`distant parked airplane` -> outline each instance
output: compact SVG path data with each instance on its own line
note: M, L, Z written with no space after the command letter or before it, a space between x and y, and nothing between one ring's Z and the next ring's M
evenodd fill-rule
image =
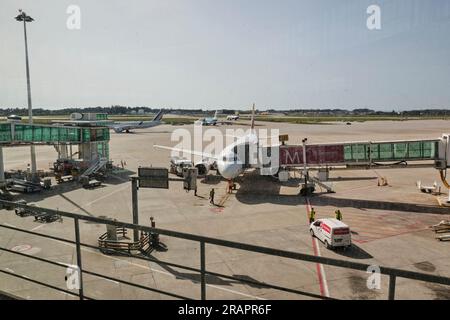
M218 111L216 111L214 115L214 117L209 117L197 120L202 123L203 126L211 126L209 125L215 126L217 125L218 117L217 119Z
M154 118L153 120L149 121L134 121L122 122L118 122L108 125L108 127L112 129L117 133L121 133L125 131L126 133L130 133L130 130L138 129L151 128L159 125L162 124L161 120L162 120L164 112L163 110L160 110Z
M227 120L235 121L239 120L240 116L238 115L228 115L227 118Z

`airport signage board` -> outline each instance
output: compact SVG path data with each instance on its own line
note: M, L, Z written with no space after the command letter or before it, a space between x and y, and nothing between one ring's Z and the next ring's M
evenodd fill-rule
M289 141L289 135L285 134L286 135L279 135L279 142L285 142Z
M107 240L115 241L119 240L117 238L117 227L114 225L106 225L107 233Z
M138 167L139 187L142 188L150 188L169 189L169 176L167 168L149 167Z

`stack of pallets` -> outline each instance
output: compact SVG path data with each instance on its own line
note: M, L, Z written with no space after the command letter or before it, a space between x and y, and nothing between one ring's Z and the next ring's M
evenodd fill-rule
M440 240L441 241L450 241L450 221L442 221L438 224L434 225L430 227L436 234L436 239Z

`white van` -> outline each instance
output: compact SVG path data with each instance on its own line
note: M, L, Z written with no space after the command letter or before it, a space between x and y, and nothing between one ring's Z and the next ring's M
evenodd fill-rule
M342 222L336 219L328 218L326 219L319 219L314 222L310 225L310 231L312 236L316 237L325 244L327 248L344 247L351 247L351 235L349 226Z

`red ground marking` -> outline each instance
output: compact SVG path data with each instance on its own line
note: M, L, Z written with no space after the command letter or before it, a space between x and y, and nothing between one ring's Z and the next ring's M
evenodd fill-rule
M320 264L318 263L316 263L316 268L319 282L320 288L320 292L322 296L325 296L325 292L324 285L323 276L320 268ZM318 252L317 243L314 238L315 237L311 237L312 241L312 244L315 256L318 256ZM309 214L311 210L311 206L308 199L306 199L306 203L307 217L308 220L306 221L309 221Z

